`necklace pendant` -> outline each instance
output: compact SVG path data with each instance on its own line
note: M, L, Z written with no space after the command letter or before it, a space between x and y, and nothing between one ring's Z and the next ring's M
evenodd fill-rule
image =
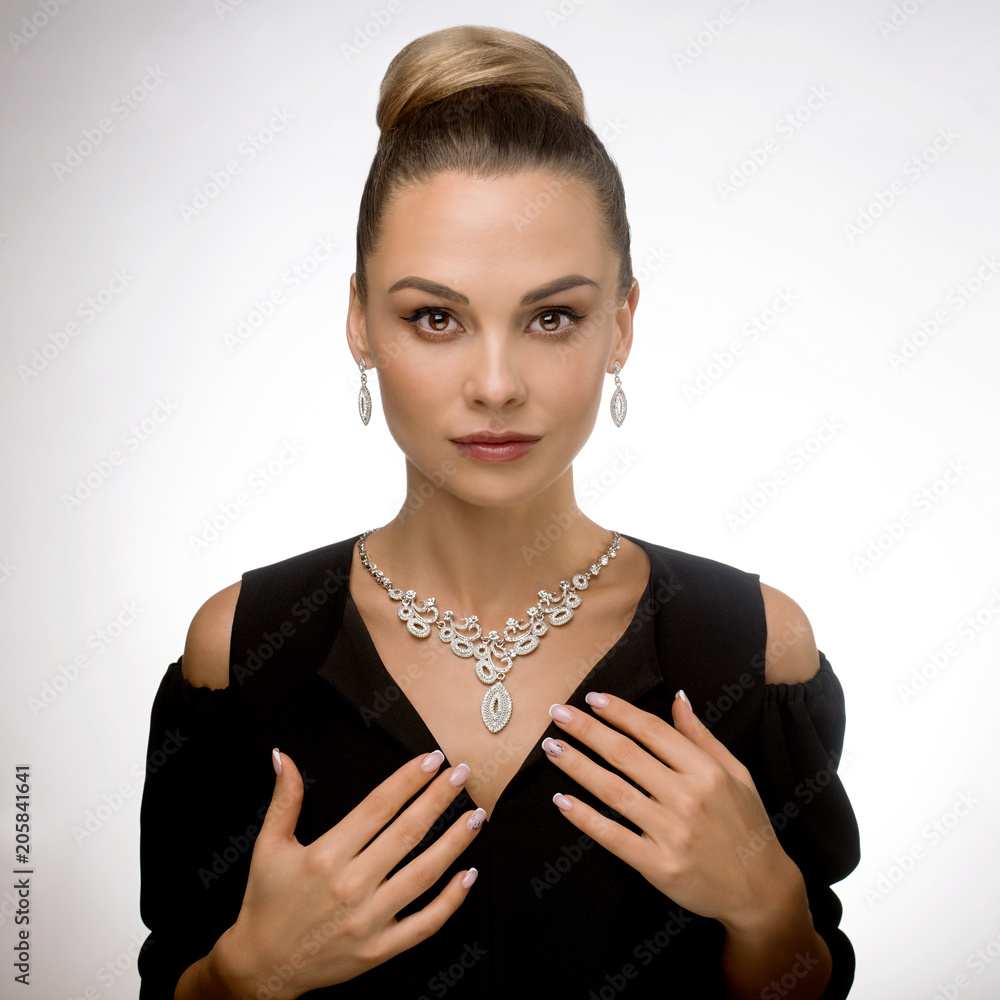
M481 712L484 724L493 734L499 731L508 723L512 710L512 701L509 693L502 682L498 680L487 691L482 702Z

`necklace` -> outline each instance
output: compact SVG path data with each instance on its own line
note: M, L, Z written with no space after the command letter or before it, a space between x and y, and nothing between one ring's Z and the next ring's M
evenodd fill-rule
M576 591L587 589L591 576L595 576L616 556L621 534L615 530L612 545L586 572L573 575L572 582L560 581L561 594L557 597L545 590L538 591L539 605L527 608L527 621L507 618L502 638L494 629L483 638L477 616L466 617L457 625L452 610L445 611L439 620L435 598L417 600L415 591L392 588L390 580L369 559L364 543L364 538L377 529L369 529L359 536L358 547L361 561L392 600L401 601L398 617L406 623L407 630L416 637L424 638L430 634L432 624L436 624L441 641L448 643L452 651L461 658L476 657L476 676L489 687L482 701L481 713L484 724L493 733L499 732L508 722L512 711L512 699L503 682L516 656L527 654L536 648L549 626L560 626L569 621L582 602ZM514 643L510 648L505 648L505 643Z

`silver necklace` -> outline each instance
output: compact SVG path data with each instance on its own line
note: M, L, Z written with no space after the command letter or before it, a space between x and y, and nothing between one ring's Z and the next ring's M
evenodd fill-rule
M359 537L358 546L362 563L393 600L403 602L397 614L412 635L421 639L430 634L432 624L436 623L441 641L447 643L455 654L464 658L476 656L476 676L489 687L482 701L481 713L484 724L493 733L499 732L507 723L512 711L512 699L503 682L516 656L527 654L536 648L549 626L560 626L569 621L582 602L576 591L588 588L590 578L597 575L616 555L621 535L615 530L612 545L586 572L573 575L572 582L560 581L561 593L558 597L544 590L538 591L539 603L527 609L527 621L507 618L502 638L494 629L483 638L477 615L465 618L456 626L452 610L445 611L439 620L435 598L418 601L414 590L403 591L392 587L391 582L369 559L363 540L376 529L369 529ZM509 650L503 645L509 642L514 644ZM495 655L501 664L494 662Z

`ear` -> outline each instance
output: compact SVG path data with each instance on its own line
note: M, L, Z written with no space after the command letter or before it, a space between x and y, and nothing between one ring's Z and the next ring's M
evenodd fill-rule
M356 365L364 356L367 370L373 370L375 366L373 353L368 340L365 309L361 305L357 290L356 273L351 274L349 286L349 304L346 325L347 341Z
M631 349L633 337L633 322L635 310L639 299L639 287L637 279L633 278L631 287L625 300L616 312L616 330L609 360L608 374L612 372L614 360L618 360L623 369Z

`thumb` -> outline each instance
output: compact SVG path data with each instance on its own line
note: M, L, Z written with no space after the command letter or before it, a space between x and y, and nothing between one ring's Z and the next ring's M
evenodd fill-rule
M273 838L295 839L294 833L300 812L303 796L303 782L297 767L289 756L281 753L276 747L272 752L272 762L276 775L274 791L266 813L264 817L258 837Z

